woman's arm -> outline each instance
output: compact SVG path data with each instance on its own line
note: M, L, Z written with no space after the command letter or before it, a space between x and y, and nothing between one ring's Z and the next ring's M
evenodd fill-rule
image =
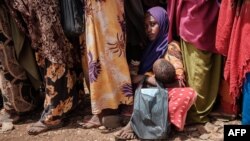
M152 86L156 86L156 81L154 75L150 75L144 74L146 75L136 75L132 76L132 83L137 84L139 84L146 76L146 78L145 82L150 85Z

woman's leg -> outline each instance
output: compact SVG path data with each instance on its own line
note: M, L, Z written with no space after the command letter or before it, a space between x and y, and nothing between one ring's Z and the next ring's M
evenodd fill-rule
M3 109L0 114L0 125L2 124L1 123L6 121L17 122L19 118L19 113L23 112L27 112L31 110L35 107L37 101L36 96L37 96L34 92L32 88L32 86L27 76L26 72L23 68L18 62L16 58L15 49L11 36L11 34L7 32L11 29L4 29L8 27L10 27L4 23L9 21L7 17L3 17L2 18L4 11L6 15L7 11L5 11L3 5L1 5L0 10L0 18L4 20L5 22L1 23L0 22L2 28L0 31L1 36L2 36L0 40L0 84L1 98L3 98Z
M86 46L83 41L84 52L82 57L85 62L84 63L86 67L84 67L85 71L88 75L87 80L90 92L91 106L93 117L83 126L88 125L85 127L94 127L102 122L102 117L107 115L107 110L111 110L117 113L116 109L117 110L121 104L128 105L132 105L133 99L130 76L128 66L126 61L125 48L125 44L124 17L123 1L108 1L104 2L100 1L86 1L85 23L85 30L86 28L85 36L81 36L82 41L86 40ZM111 7L115 12L108 12ZM99 10L93 10L98 8ZM100 5L102 7L100 10ZM97 120L99 116L98 122Z
M48 130L52 128L56 128L62 126L62 120L65 115L69 112L77 105L78 101L78 93L76 85L76 72L70 69L64 64L53 63L49 61L46 61L45 77L45 95L44 110L41 117L39 121L31 126L28 131L29 134L37 134Z

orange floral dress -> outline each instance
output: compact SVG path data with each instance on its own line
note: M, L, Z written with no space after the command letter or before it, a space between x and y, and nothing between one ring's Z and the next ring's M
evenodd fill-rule
M130 76L128 66L126 59L125 32L125 25L124 16L123 1L118 0L85 0L85 20L86 18L85 28L86 32L81 38L83 46L83 58L85 74L90 87L91 102L92 114L100 114L103 109L117 109L121 105L133 105L133 95Z

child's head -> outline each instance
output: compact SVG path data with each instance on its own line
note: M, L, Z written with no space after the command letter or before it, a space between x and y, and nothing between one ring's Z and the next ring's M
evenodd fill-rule
M164 59L158 59L158 61L157 59L153 65L153 71L155 75L155 78L156 80L165 84L172 83L175 81L176 75L175 69L173 65L168 61Z

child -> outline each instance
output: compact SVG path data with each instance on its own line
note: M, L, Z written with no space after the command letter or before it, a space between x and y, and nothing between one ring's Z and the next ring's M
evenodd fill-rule
M153 72L155 75L155 79L158 81L163 83L164 84L174 83L176 81L175 77L176 77L175 69L173 65L168 61L164 59L158 59L158 61L157 59L153 65Z
M159 82L163 83L164 87L169 88L179 87L178 79L176 79L176 70L174 66L170 62L166 60L161 58L161 59L156 60L153 65L153 70L154 78L156 79L149 81L151 80L146 81L150 84L154 83L156 82L151 82L157 80Z
M184 75L184 68L182 62L181 51L177 43L168 43L167 39L168 33L168 16L166 12L163 8L159 7L154 7L149 9L145 17L145 31L149 39L149 43L144 52L139 67L138 75L132 75L132 83L138 84L145 76L148 76L146 80L147 84L155 85L155 80L165 83L164 86L168 88L169 104L168 109L169 107L170 122L179 130L183 130L185 122L187 112L190 107L193 103L196 98L196 93L192 89L188 88L177 88L185 86L184 83L185 76ZM132 128L130 122L123 128L115 133L115 139L121 139L128 140L136 138ZM172 66L168 64L171 62ZM176 89L175 84L177 84Z

